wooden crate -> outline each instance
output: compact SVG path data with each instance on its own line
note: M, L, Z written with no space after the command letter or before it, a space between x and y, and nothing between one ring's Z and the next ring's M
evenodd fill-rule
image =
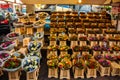
M84 69L82 69L82 70L78 68L74 68L74 78L84 78Z
M22 34L22 30L21 27L16 27L15 29L15 33L17 33L21 35Z
M56 45L56 41L50 41L50 45Z
M67 54L69 52L65 51L60 51L60 54Z
M120 65L119 64L115 62L111 62L111 67L112 71L111 72L111 76L113 76L120 75Z
M28 52L28 51L27 47L23 47L19 49L18 52L19 52L26 55Z
M0 69L0 76L4 75L3 74L3 72L1 68Z
M101 46L105 43L103 41L99 41L99 45Z
M117 45L120 45L120 41L119 42L118 40Z
M27 79L25 80L38 80L39 70L39 68L37 69L33 72L27 73L26 74Z
M31 35L35 32L33 32L33 27L26 27L26 34Z
M87 45L87 41L81 41L79 42L80 46L84 46Z
M19 43L19 39L18 38L14 40L15 44L15 47L18 47Z
M18 71L10 72L8 72L8 74L9 80L20 80L21 71L19 69Z
M86 77L88 78L92 78L90 77L96 78L97 76L97 72L96 74L97 70L95 69L91 69L87 68L87 72Z
M23 46L28 46L29 43L31 39L30 37L27 37L23 39Z
M79 33L78 36L80 37L81 36L85 36L85 34L83 33Z
M106 34L106 38L108 38L112 37L112 34Z
M61 68L60 73L60 79L64 79L65 78L70 80L70 70L62 70Z
M89 52L87 51L82 51L82 55L85 54L89 54Z
M109 41L109 46L111 46L116 45L116 41Z
M37 32L43 32L44 30L44 28L43 27L39 27L38 29L37 27Z
M58 78L58 69L57 68L55 69L48 68L48 78L53 78L51 77Z
M90 46L95 46L93 45L98 44L98 41L90 41Z
M60 45L66 45L66 41L60 41Z
M110 67L104 67L100 65L99 67L99 71L101 76L106 76L104 75L110 76Z
M95 34L88 34L88 37L95 36Z
M96 34L97 37L102 36L104 35L102 34Z
M78 45L78 41L71 41L71 48L74 46Z
M93 55L101 54L101 51L94 51L93 49Z

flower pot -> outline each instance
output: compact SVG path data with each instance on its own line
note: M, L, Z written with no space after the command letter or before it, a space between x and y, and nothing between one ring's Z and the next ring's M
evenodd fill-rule
M115 62L111 62L111 70L112 68L111 75L113 76L120 75L120 68L119 64Z
M74 69L74 78L84 78L84 69L80 69L76 67Z
M110 67L103 67L101 64L99 67L99 71L101 76L106 76L104 75L110 76Z
M97 70L95 69L91 69L87 68L87 73L86 77L89 78L94 77L92 78L96 78L98 76L96 74Z
M70 70L64 70L60 69L60 79L65 79L63 78L70 79Z
M48 68L48 78L53 78L51 77L58 78L58 69L57 68L53 68L52 70L52 68Z

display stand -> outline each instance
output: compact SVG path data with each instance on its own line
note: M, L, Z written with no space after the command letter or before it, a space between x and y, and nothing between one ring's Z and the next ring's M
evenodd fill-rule
M26 27L26 34L29 35L33 35L33 27Z
M44 28L42 27L41 27L37 28L37 30L38 34L39 32L43 32L44 30Z
M26 45L27 47L31 39L30 37L27 37L23 39L23 44L24 48Z
M89 78L93 77L94 78L98 77L95 75L97 74L96 71L97 73L96 69L91 69L87 68L87 73L86 77Z
M104 67L100 65L99 67L99 71L101 76L106 76L104 75L110 76L110 67Z
M40 69L36 69L34 72L26 73L27 77L27 80L38 80L39 70Z
M60 79L65 79L70 80L70 70L64 70L60 69Z
M98 41L90 41L90 46L94 46L94 45L98 44Z
M88 44L87 43L86 41L79 41L80 46L84 46Z
M116 45L116 41L109 41L109 46L111 46Z
M58 70L59 69L55 68L54 69L48 68L48 78L54 78L52 77L57 78L58 78Z
M21 71L19 69L18 71L10 72L8 72L8 74L9 80L20 80Z
M113 76L120 75L120 65L115 62L111 62L111 68L112 70L111 75Z
M66 41L60 41L60 45L66 45Z
M78 41L71 41L71 48L74 46L78 45Z
M75 67L74 70L74 78L84 78L84 69L80 69Z
M50 45L56 45L56 41L50 41Z
M3 72L1 68L0 69L0 76L4 75L3 74Z

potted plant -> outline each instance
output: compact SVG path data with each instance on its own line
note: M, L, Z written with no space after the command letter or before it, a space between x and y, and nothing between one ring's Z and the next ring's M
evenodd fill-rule
M110 68L111 64L110 61L109 61L105 59L101 59L98 61L100 65L99 69L101 76L108 75L109 77L110 73Z
M56 45L50 45L49 47L48 45L48 50L52 51L56 51L58 48L58 46Z

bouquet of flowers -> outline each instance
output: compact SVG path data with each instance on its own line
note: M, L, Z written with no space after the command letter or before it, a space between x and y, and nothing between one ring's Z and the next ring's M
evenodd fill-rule
M94 36L95 37L89 37L89 40L92 41L98 41L99 39L98 38Z
M81 41L87 41L87 37L85 36L80 36L79 39Z
M70 40L73 41L77 41L78 40L78 36L76 35L74 35L70 37Z
M67 58L63 58L58 64L58 66L60 69L67 70L71 68L72 67L72 63L71 63L70 59Z
M112 46L112 50L116 51L120 51L120 46L116 45L113 45L115 46Z
M35 56L30 56L32 57L26 57L22 62L22 66L23 70L25 70L27 72L32 72L38 68L39 68L40 60L39 58Z
M15 44L15 42L11 41L5 41L7 42L3 42L0 46L2 49L13 49Z
M44 37L44 32L39 32L38 34L38 32L34 34L35 39L40 39Z
M60 34L58 37L58 38L60 41L64 41L68 40L68 36L65 34Z
M106 44L101 46L101 50L106 51L110 51L111 50L109 46Z
M85 68L85 64L83 60L81 59L73 59L72 62L73 66L74 66L80 69L84 69Z
M92 58L92 55L90 54L83 54L82 57L84 60L88 60Z
M90 59L92 60L87 60L85 63L88 68L92 69L96 69L98 67L98 63L94 60Z
M112 61L116 61L117 59L117 57L115 56L113 56L109 54L105 54L104 57L106 59Z
M89 46L80 46L80 51L89 51L90 50Z
M73 54L72 54L71 58L74 59L82 58L82 55L79 53L75 53Z
M7 34L8 39L15 39L20 36L19 35L18 33L17 33L12 32L12 33Z
M19 69L20 69L21 65L21 60L19 59L10 58L4 62L3 66L4 70L9 71L15 71Z
M68 32L71 33L76 33L76 29L69 29Z
M67 51L69 48L70 47L65 45L61 45L57 48L62 51Z
M33 25L35 28L44 27L45 23L45 21L41 20L38 21L33 24Z
M85 33L85 30L83 29L79 30L78 29L77 33Z
M79 52L80 50L80 46L75 46L72 48L74 52Z
M92 48L92 50L99 51L101 51L101 49L100 45L96 44L98 45L94 45Z
M56 51L58 48L58 46L56 45L50 45L49 47L48 45L48 50L52 51Z
M51 52L47 55L47 59L51 60L52 59L57 59L59 57L54 53L56 52Z
M33 52L28 53L27 57L28 56L36 56L40 58L42 57L40 53L41 52L35 51Z
M15 58L24 59L25 57L25 55L19 52L15 52L15 53L11 55L11 58Z
M49 40L52 41L56 41L57 37L56 35L53 35L49 37Z
M48 60L47 63L48 67L51 68L57 68L58 64L58 59L50 59L52 60Z
M10 52L8 51L0 51L0 59L3 61L7 60L10 56Z
M30 42L28 46L28 49L30 52L37 51L41 48L42 45L43 44L35 41L32 42Z
M98 54L94 56L95 60L97 60L97 61L103 58L104 58L102 54Z
M105 59L101 59L98 61L99 63L100 64L104 67L110 67L110 63L111 65L110 61L109 61Z
M70 59L70 54L64 53L65 54L60 54L59 57L60 62L62 59L66 58Z

